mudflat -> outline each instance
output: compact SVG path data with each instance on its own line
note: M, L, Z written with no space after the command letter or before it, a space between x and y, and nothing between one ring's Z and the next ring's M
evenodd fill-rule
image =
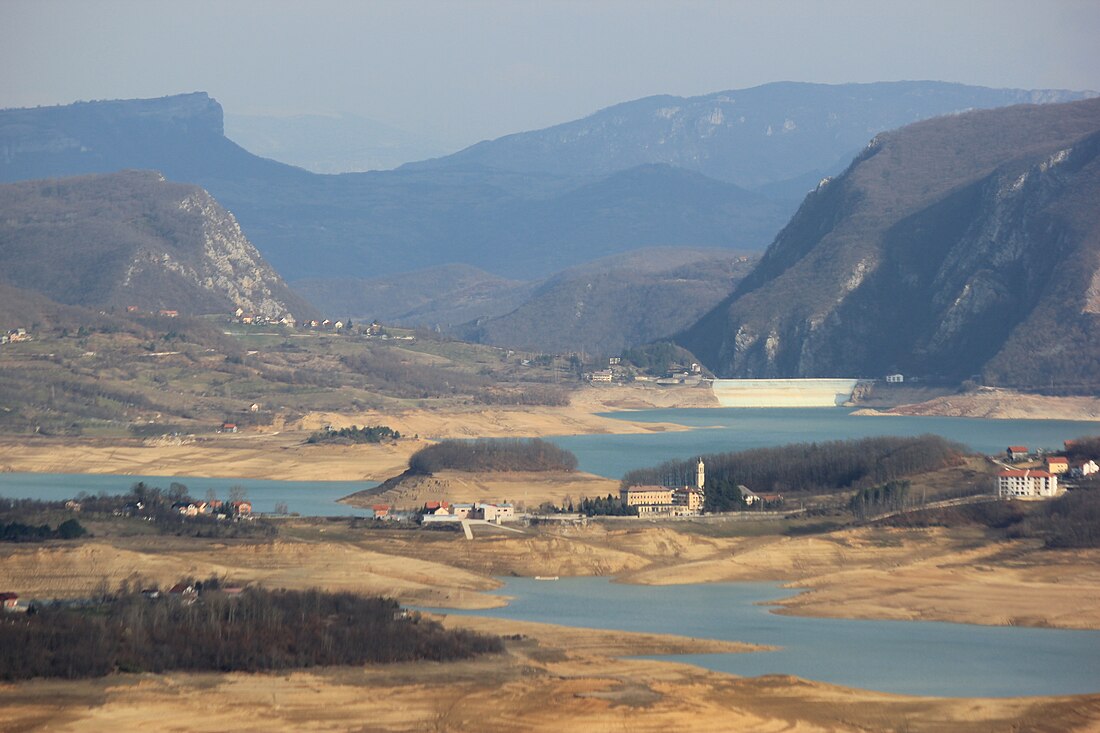
M299 420L235 434L209 434L195 438L142 440L134 438L0 437L0 471L18 472L120 474L127 475L169 475L286 480L382 480L403 472L410 455L430 442L450 438L494 438L605 433L648 433L688 429L672 423L648 423L602 417L593 413L608 408L594 396L587 396L577 404L563 407L409 409L386 412L338 413L310 413ZM335 427L387 425L407 437L393 443L345 445L305 443L309 435L327 425ZM607 400L614 402L619 393L611 389Z
M791 582L807 591L783 602L782 612L867 618L911 618L1100 629L1100 550L1050 551L1028 541L991 542L977 530L856 529L809 537L727 536L730 528L689 524L627 526L620 522L528 529L522 535L479 526L472 542L450 532L351 529L349 525L306 521L284 525L278 541L233 541L162 537L123 537L0 548L0 586L30 597L73 597L122 583L164 585L186 575L218 575L267 587L321 588L390 595L410 604L476 609L499 605L503 599L487 594L501 574L615 575L625 582L656 583L765 579ZM0 730L148 730L170 720L177 730L498 731L684 730L689 731L877 731L1100 730L1100 695L978 700L918 698L855 690L783 676L739 678L676 663L621 659L639 654L752 652L751 645L662 635L599 631L466 616L447 616L444 623L505 635L507 652L464 662L403 664L269 673L126 675L74 682L43 680L0 685Z

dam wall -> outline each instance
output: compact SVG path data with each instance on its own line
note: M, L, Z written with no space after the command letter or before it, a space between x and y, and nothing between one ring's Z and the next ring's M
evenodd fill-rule
M839 406L849 401L859 380L855 379L714 379L712 383L713 393L722 407L812 407Z

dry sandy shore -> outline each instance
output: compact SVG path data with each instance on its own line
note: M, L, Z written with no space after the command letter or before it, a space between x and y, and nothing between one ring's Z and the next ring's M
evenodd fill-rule
M480 526L472 543L453 532L354 530L345 524L303 522L286 526L279 541L227 541L143 536L30 546L0 545L0 587L31 597L70 597L90 594L103 583L115 588L121 581L167 585L186 575L205 577L213 574L272 587L302 588L315 587L389 595L411 604L475 609L500 605L501 598L483 593L498 586L494 578L508 575L615 576L619 581L644 584L672 584L751 580L782 581L807 591L781 603L784 612L812 615L1100 629L1100 550L1046 550L1033 540L994 540L977 530L863 528L807 537L759 536L708 536L706 527L605 524L537 528L518 533Z
M130 439L56 438L0 438L0 471L184 476L296 480L383 480L404 471L409 456L427 443L447 438L518 437L605 433L643 433L687 429L671 423L648 423L602 417L594 413L636 407L704 404L709 391L690 389L665 391L654 388L624 388L581 390L569 407L479 408L424 409L390 412L369 412L349 414L311 413L299 421L259 431L210 436L181 444ZM337 427L385 424L411 438L389 445L306 445L308 435L326 425Z
M864 410L857 413L869 415L882 414L987 418L992 419L1037 419L1100 420L1100 397L1053 397L1021 393L1010 390L991 388L983 388L974 392L939 397L920 403L903 405L883 410Z
M345 525L303 522L285 526L280 541L256 542L140 537L0 548L0 586L31 596L74 596L120 582L168 584L183 575L206 576L213 573L270 587L320 587L392 595L407 603L480 609L502 602L483 592L497 586L492 575L618 575L630 582L677 583L766 578L792 581L809 592L785 602L785 612L871 618L910 618L1100 628L1100 551L1045 551L1027 542L992 542L976 531L865 529L802 538L714 536L715 527L592 525L587 527L545 528L522 535L486 530L470 542L449 533L353 530ZM0 730L123 731L135 730L530 731L1048 731L1100 730L1100 696L998 700L952 700L885 695L782 677L742 679L672 663L622 660L625 655L749 650L742 645L664 636L562 628L536 624L451 616L445 622L513 636L506 655L453 664L420 664L264 674L123 675L83 682L40 681L0 685Z
M125 675L80 682L45 681L0 685L0 731L210 731L433 731L585 733L628 731L667 733L671 731L810 733L829 731L924 731L928 733L987 733L991 731L1090 731L1100 726L1100 696L1007 699L953 699L915 698L866 692L779 676L743 679L673 663L617 659L622 654L652 654L674 649L701 649L692 640L603 632L576 633L557 627L529 624L518 627L493 622L496 630L524 635L508 643L507 653L466 662L405 664L267 674L197 674ZM486 625L470 618L462 625Z
M0 438L0 471L163 475L294 480L383 480L402 472L410 455L428 442L446 438L513 437L607 433L643 433L688 429L673 423L631 422L627 410L670 407L717 407L712 393L706 388L659 388L648 385L585 388L575 393L571 406L559 407L421 409L391 412L335 413L311 413L295 423L232 435L217 435L182 444L147 444L135 439L52 438ZM996 418L1046 418L1100 420L1100 397L1051 398L999 390L983 390L975 393L938 398L924 403L893 408L885 412L892 414L962 416ZM305 445L308 434L326 425L339 426L385 424L419 440L403 440L393 445ZM624 419L610 419L596 413L622 411ZM864 414L883 414L878 410L865 410Z

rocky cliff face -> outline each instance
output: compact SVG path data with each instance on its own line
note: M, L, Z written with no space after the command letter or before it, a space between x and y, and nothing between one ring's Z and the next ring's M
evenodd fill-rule
M1032 386L1100 384L1100 321L1097 317L1100 254L1100 101L1093 100L1047 107L1024 106L928 121L876 138L844 174L815 190L733 295L682 336L680 341L719 374L738 377L877 376L893 371L956 381L977 374L994 383Z
M144 310L170 309L193 314L229 312L238 308L272 317L291 314L301 318L313 310L292 292L243 234L235 218L200 187L170 183L155 172L127 171L121 173L0 186L0 209L6 214L0 225L0 280L11 285L40 292L59 302L76 305L125 307L133 304Z

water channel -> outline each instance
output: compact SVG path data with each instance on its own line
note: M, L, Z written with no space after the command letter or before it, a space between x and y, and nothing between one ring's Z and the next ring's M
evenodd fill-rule
M653 423L674 423L695 428L688 431L666 431L652 433L560 436L548 438L577 455L580 470L618 479L628 470L655 465L670 459L686 459L703 454L734 451L802 442L816 442L887 435L914 436L930 433L958 442L981 454L1002 454L1008 445L1026 445L1032 448L1062 449L1064 440L1100 434L1100 422L1060 420L1004 420L969 418L894 416L856 416L849 408L720 408L666 409L605 413L606 417Z
M707 654L658 657L737 675L788 674L828 683L900 694L957 697L1001 697L1095 693L1100 691L1100 631L988 626L931 622L859 620L789 616L772 613L766 604L799 592L769 583L729 583L659 586L620 585L605 578L564 578L555 582L510 577L496 594L510 598L506 607L468 612L445 610L450 614L467 614L582 627L665 634L745 642L780 647L778 651L735 654Z

